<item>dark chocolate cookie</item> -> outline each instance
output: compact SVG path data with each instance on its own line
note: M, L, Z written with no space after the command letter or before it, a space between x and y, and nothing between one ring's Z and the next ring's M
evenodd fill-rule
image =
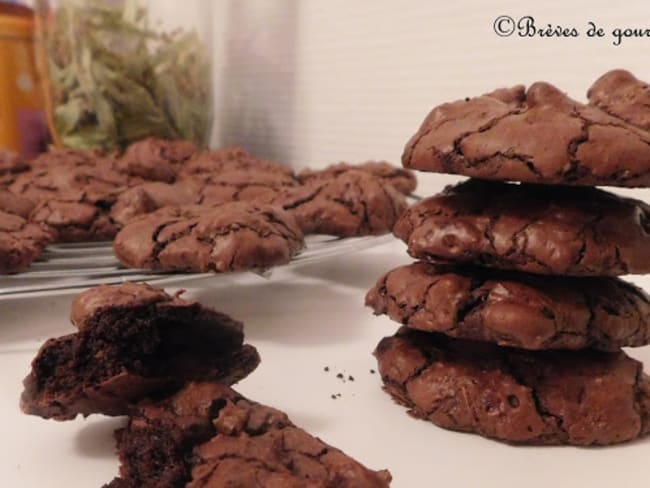
M122 157L117 160L116 167L119 171L135 177L140 177L146 180L154 181L173 182L179 169L197 150L196 146L191 141L177 140L164 140L153 137L149 137L140 141L130 144Z
M18 174L27 171L30 167L25 160L16 153L0 147L0 187L9 186L15 179Z
M325 234L343 237L384 234L391 231L395 223L407 206L405 197L391 185L372 175L360 170L351 170L329 179L317 179L302 186L286 189L268 201L281 206L295 216L301 229L306 234Z
M395 336L383 338L375 351L385 390L399 403L408 407L412 416L428 420L443 428L474 433L515 444L542 444L605 445L621 443L646 435L650 429L650 378L642 372L642 364L619 351L614 353L591 350L577 351L527 351L496 346L490 343L453 339L443 335L402 328Z
M0 188L0 211L22 217L28 219L34 207L34 203L30 200L18 195L11 193L7 190Z
M570 98L548 83L539 82L530 86L526 92L520 87L499 90L490 94L440 105L431 111L418 131L406 145L402 159L405 168L457 174L488 179L510 180L534 183L582 185L606 185L630 187L650 187L650 132L629 124L621 118L609 114L594 105L584 105Z
M172 397L159 402L144 402L134 408L126 428L116 432L121 463L120 476L109 487L170 488L184 486L197 488L238 487L264 487L377 488L389 486L391 477L388 471L371 471L337 449L330 446L295 426L284 413L248 400L226 386L213 383L192 383Z
M276 162L259 159L253 156L241 147L236 146L232 146L217 150L206 150L196 154L185 163L183 165L179 172L179 178L190 177L200 175L217 175L225 171L233 171L237 170L254 171L265 173L270 173L284 176L294 178L294 174L290 167Z
M52 241L56 235L51 230L30 222L18 215L0 210L0 274L4 274L17 272L29 266L34 260L40 256L46 244Z
M120 225L125 225L136 217L166 206L200 205L213 206L229 202L261 200L271 200L284 188L297 185L296 179L282 174L260 172L255 170L236 169L238 170L225 170L217 174L205 174L183 179L171 184L156 182L145 183L131 188L119 196L116 203L112 206L111 217Z
M368 161L360 164L352 164L343 162L331 165L321 170L314 170L306 169L299 173L298 177L303 183L307 183L311 181L332 178L350 170L359 170L367 172L377 177L390 184L401 193L408 195L414 191L417 185L417 181L414 173L408 170L393 165L384 161Z
M224 272L268 267L286 263L304 247L304 237L292 216L278 207L244 202L233 202L211 208L199 207L175 207L167 208L133 221L120 231L114 241L115 254L125 266L135 268Z
M650 341L650 297L640 289L617 278L601 277L563 277L535 275L480 268L458 268L420 263L395 268L382 277L366 296L366 304L372 307L377 315L386 314L392 319L410 328L441 333L454 337L492 342L502 345L534 350L545 349L580 349L592 347L597 349L615 351L622 347L647 345Z
M79 332L46 341L33 361L31 372L24 381L25 390L21 398L21 408L25 413L61 420L98 413L109 415L122 415L127 413L131 404L153 394L170 394L191 381L220 381L230 385L247 376L259 364L259 357L254 347L243 344L242 324L219 312L143 284L125 283L116 287L101 286L82 293L73 304L71 317Z
M415 258L435 262L465 263L544 274L573 275L605 275L640 274L650 272L650 222L650 207L641 201L621 197L593 188L554 187L471 180L449 188L440 194L417 203L406 212L395 226L394 234L408 244L408 253Z
M628 71L622 70L612 70L599 78L591 87L588 92L588 98L591 103L607 113L643 130L650 131L650 85L638 79Z

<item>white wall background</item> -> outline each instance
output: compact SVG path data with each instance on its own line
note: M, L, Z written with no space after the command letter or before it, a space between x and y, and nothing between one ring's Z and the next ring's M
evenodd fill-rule
M480 94L501 86L545 80L555 83L574 97L584 100L586 89L602 72L619 67L629 69L642 78L650 79L648 60L650 38L626 40L617 48L609 35L605 39L571 38L522 39L517 37L499 38L492 30L496 16L506 14L515 18L532 14L540 25L549 23L586 30L587 22L592 20L608 31L617 27L650 27L650 1L642 0L614 2L610 0L514 1L457 0L445 2L433 0L220 0L213 3L216 92L216 118L213 145L240 143L259 155L298 166L319 166L339 160L357 161L376 157L398 162L403 146L430 108L444 101Z

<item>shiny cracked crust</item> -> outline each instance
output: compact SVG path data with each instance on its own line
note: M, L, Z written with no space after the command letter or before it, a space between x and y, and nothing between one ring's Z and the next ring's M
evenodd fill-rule
M526 92L522 86L498 90L493 93L441 105L431 111L416 134L407 143L402 157L403 167L427 171L459 174L487 179L513 180L534 183L582 185L605 185L629 187L650 187L650 132L632 125L615 115L624 116L625 111L619 108L610 110L611 115L594 105L584 105L569 98L549 83L539 82L530 86Z
M119 171L129 175L153 181L173 182L176 178L177 171L181 168L181 164L188 160L198 150L192 141L176 140L164 140L153 137L149 137L128 146L124 154L116 161L116 167Z
M650 272L650 260L647 250L650 243L649 208L645 203L591 188L550 187L535 185L522 185L476 180L470 180L445 190L438 195L422 201L409 208L395 226L394 234L408 244L408 251L411 256L425 261L463 263L544 274L573 275L603 275L612 276L630 273L639 274Z
M79 332L47 340L33 360L31 372L24 380L24 391L21 397L21 408L25 413L58 420L70 420L81 414L125 415L133 405L151 395L170 395L192 381L217 381L227 384L235 383L253 371L259 362L259 357L254 347L243 344L242 324L219 312L143 284L126 283L117 287L101 286L81 294L74 302L71 316Z
M305 234L325 234L343 237L384 234L390 232L397 220L407 207L405 197L389 184L374 176L359 170L350 170L330 179L316 180L299 187L287 189L271 199L270 203L279 205L294 215L299 225Z
M642 372L642 364L620 352L612 353L593 351L549 351L533 352L496 346L492 344L454 339L441 335L402 328L395 336L382 339L375 352L385 389L396 402L408 407L412 416L428 420L443 428L473 433L515 444L566 444L583 446L617 444L635 439L648 434L650 413L650 378Z
M314 170L306 169L299 173L298 178L304 183L320 179L326 179L334 177L351 170L361 170L380 178L385 182L391 184L396 190L405 195L409 195L416 189L417 181L414 173L412 172L383 161L369 161L359 164L351 164L343 162L331 165L321 170Z
M420 263L395 268L383 276L366 296L366 304L374 309L375 314L387 314L391 319L412 329L442 333L454 337L492 342L500 345L534 350L592 348L615 351L622 347L647 345L650 340L650 297L640 289L617 278L599 277L572 278L534 275L479 268L458 268Z
M223 272L269 267L287 262L304 247L304 237L292 216L277 207L243 202L232 202L212 208L188 207L169 207L136 220L125 227L114 239L115 254L122 263L129 267L137 268Z
M258 487L380 488L390 486L390 474L386 471L371 471L343 453L293 425L286 414L272 408L249 401L228 387L212 383L193 383L172 397L160 402L144 402L136 407L126 428L117 432L118 446L121 462L120 476L110 486L136 486L142 488L171 488L179 486L210 488L235 486ZM157 459L165 459L166 463L158 463Z

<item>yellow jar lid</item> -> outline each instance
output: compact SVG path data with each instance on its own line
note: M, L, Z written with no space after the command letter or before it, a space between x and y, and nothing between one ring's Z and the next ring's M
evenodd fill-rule
M34 24L33 15L29 9L17 8L7 8L0 4L0 37L7 37L27 39L33 38L34 34Z

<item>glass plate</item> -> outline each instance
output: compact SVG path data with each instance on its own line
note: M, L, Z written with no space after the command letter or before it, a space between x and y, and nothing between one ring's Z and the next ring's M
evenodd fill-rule
M114 284L126 281L174 282L207 277L225 276L229 274L201 273L179 273L161 272L125 268L114 255L111 242L58 244L49 246L38 261L34 262L30 268L21 273L0 277L0 299L51 294L73 289L84 288L101 284ZM306 248L289 263L283 266L292 266L310 263L331 257L373 247L388 242L395 238L390 234L379 236L371 236L347 238L319 235L306 236ZM272 269L251 271L265 277L269 276Z

